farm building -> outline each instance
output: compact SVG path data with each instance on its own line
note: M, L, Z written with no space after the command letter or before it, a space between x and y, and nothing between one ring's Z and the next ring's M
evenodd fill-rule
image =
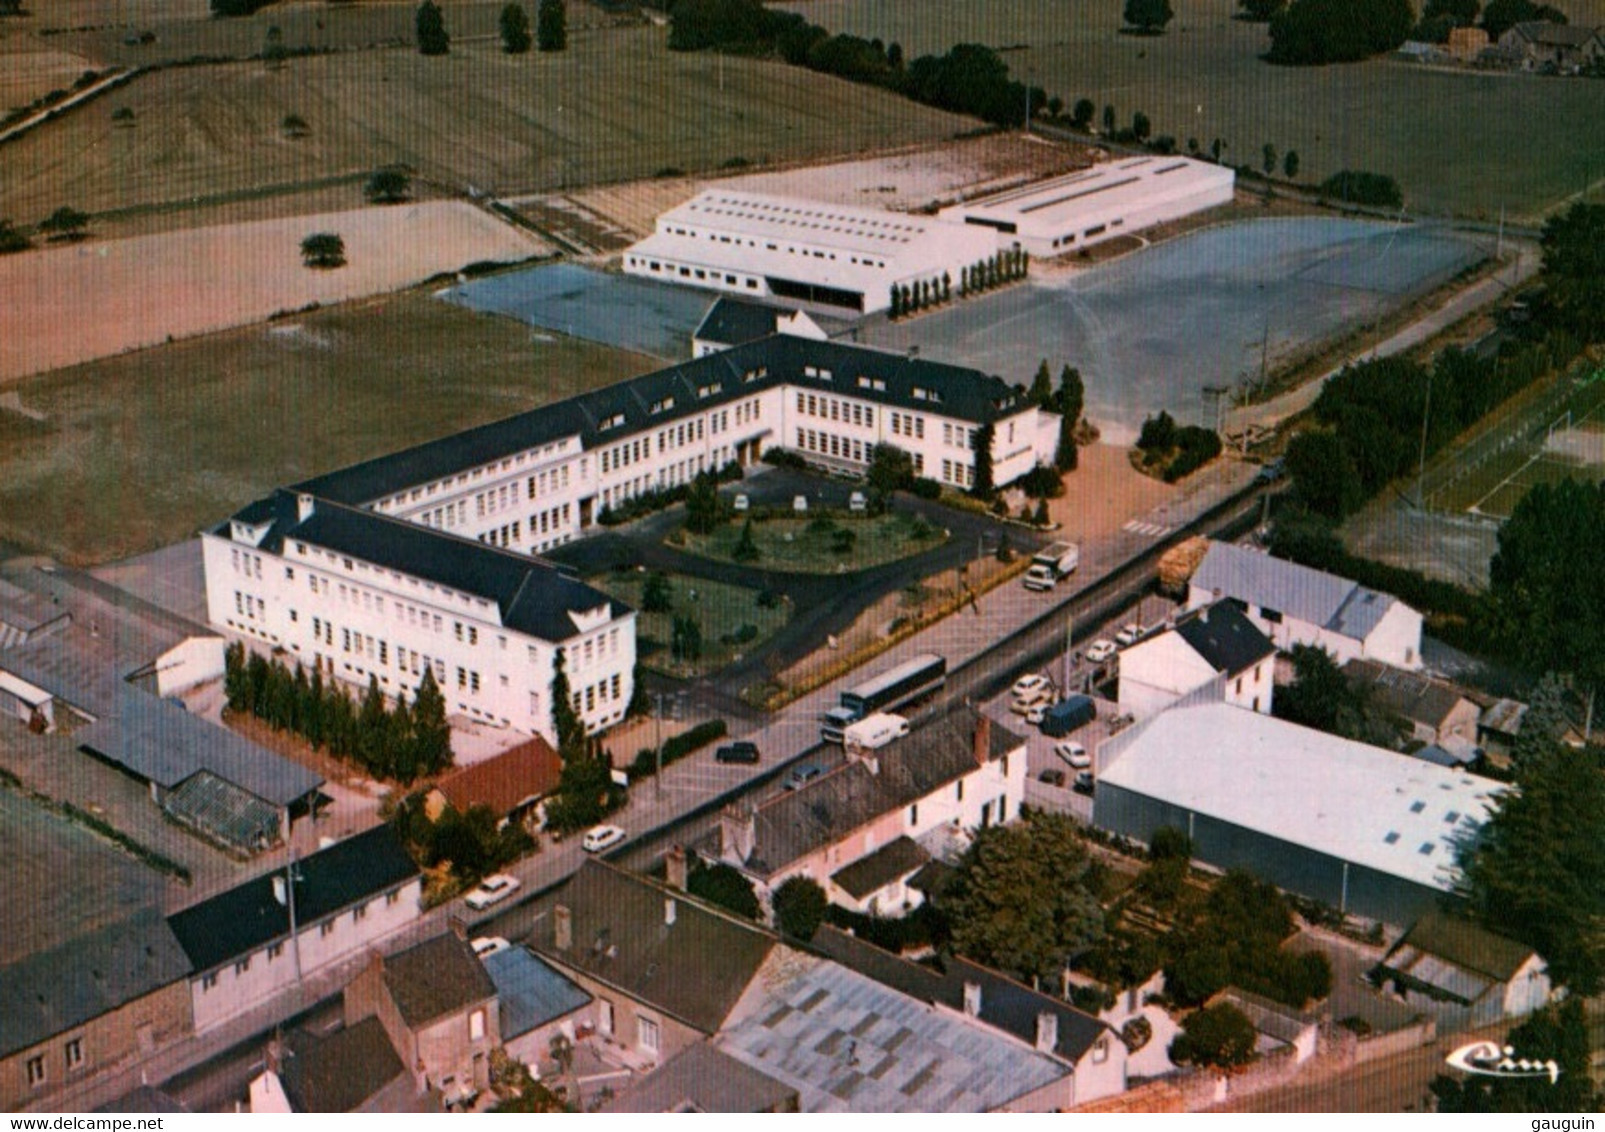
M997 248L1008 248L1017 243L1034 257L1059 256L1110 239L1231 202L1236 174L1230 168L1187 158L1153 156L1120 160L944 208L937 214L940 220L993 230Z
M1099 754L1100 770L1093 816L1098 827L1145 842L1163 825L1181 829L1192 838L1198 860L1220 868L1242 867L1285 889L1355 914L1396 923L1409 922L1454 889L1457 844L1477 835L1502 784L1220 703L1174 709L1105 743Z
M998 249L992 234L938 218L771 195L712 189L659 216L655 232L624 252L624 272L661 281L818 305L838 312L871 313L888 308L893 286L957 289L962 269L992 257Z
M1433 912L1425 915L1396 944L1371 975L1376 982L1387 984L1409 1004L1437 1016L1442 1026L1475 1027L1529 1014L1550 1002L1552 987L1545 960L1529 946L1491 932L1471 922Z

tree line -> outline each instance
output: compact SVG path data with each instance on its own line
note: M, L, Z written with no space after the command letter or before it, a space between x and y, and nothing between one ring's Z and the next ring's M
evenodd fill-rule
M236 642L225 649L225 696L229 710L254 715L273 727L296 734L338 758L352 761L377 778L408 784L421 777L437 774L453 765L445 702L430 670L426 669L411 705L401 693L391 709L373 676L359 706L339 680L325 681L322 671L315 667L310 676L298 661L293 671L278 659L270 660Z

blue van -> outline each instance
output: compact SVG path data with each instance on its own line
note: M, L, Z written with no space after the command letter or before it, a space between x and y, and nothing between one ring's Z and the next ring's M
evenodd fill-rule
M1097 718L1094 700L1085 695L1073 695L1052 706L1045 712L1041 724L1041 730L1045 735L1056 738L1067 735Z

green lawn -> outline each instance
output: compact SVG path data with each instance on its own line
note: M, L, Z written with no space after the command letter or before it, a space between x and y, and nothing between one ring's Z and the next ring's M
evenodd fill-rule
M791 612L784 600L767 609L758 604L759 590L678 575L668 575L672 609L668 612L644 612L643 591L647 575L641 572L613 572L587 578L589 583L640 611L636 637L642 665L654 671L677 678L697 677L717 670L758 646L786 624ZM671 655L674 618L692 616L701 630L702 654L695 660L679 660Z
M646 372L656 364L645 358L575 340L539 336L512 320L472 313L414 292L116 357L13 383L23 408L44 418L36 420L0 405L0 539L80 565L112 561L182 540L275 487Z
M1102 108L1112 104L1119 124L1128 127L1136 110L1150 116L1154 136L1171 134L1183 148L1193 136L1206 151L1216 136L1224 140L1226 161L1259 166L1264 144L1301 155L1300 181L1312 185L1340 168L1369 169L1396 177L1413 213L1449 212L1497 220L1503 207L1512 219L1534 215L1605 177L1605 81L1424 68L1383 58L1357 64L1299 68L1271 66L1258 57L1269 47L1266 26L1234 20L1235 0L1174 0L1176 17L1162 37L1118 35L1122 8L1118 2L1069 6L1044 0L993 0L985 5L946 0L812 0L787 6L827 29L899 42L910 59L968 41L998 48L1012 75L1063 98L1068 107L1084 96ZM1605 22L1605 4L1567 0L1575 23Z
M778 572L828 574L853 572L920 553L946 541L946 532L913 515L891 513L876 517L816 516L812 518L780 518L751 522L752 538L759 554L747 564ZM683 549L703 557L734 562L746 522L738 517L705 537L682 530L670 538L683 539Z

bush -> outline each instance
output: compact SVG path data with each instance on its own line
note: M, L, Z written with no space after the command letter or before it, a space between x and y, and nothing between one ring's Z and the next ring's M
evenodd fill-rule
M787 880L775 891L772 901L776 927L783 933L805 941L811 940L826 917L828 904L824 890L808 877L797 876Z
M727 735L727 725L723 719L715 719L697 725L679 735L673 736L663 742L662 763L665 767L693 752ZM657 750L649 747L640 749L629 769L632 778L642 778L655 774L657 763Z
M761 458L766 463L772 466L789 468L801 470L807 467L806 460L799 454L783 448L772 447L765 450Z
M1016 484L1026 496L1035 499L1059 498L1063 496L1065 489L1060 473L1053 468L1039 464L1019 479Z
M746 919L757 920L761 913L761 906L751 882L732 866L721 863L690 871L687 880L687 891L691 894L728 910Z
M1321 183L1319 190L1324 198L1374 207L1397 208L1403 205L1402 192L1393 178L1386 175L1362 171L1345 170L1334 174Z
M1175 420L1166 412L1162 411L1156 416L1149 417L1144 421L1136 447L1146 452L1165 451L1175 446L1177 428Z
M1155 830L1150 840L1149 856L1154 861L1173 859L1189 861L1193 855L1193 847L1191 839L1178 827L1162 826Z
M1174 483L1220 455L1222 446L1219 436L1212 430L1196 426L1187 426L1176 431L1176 442L1177 452L1165 469L1163 476L1165 483Z
M1243 1065L1253 1058L1257 1034L1251 1021L1236 1007L1223 1003L1199 1010L1188 1018L1170 1048L1171 1060L1179 1064L1191 1063L1203 1066L1226 1068Z
M922 476L915 478L909 486L910 492L917 497L928 500L938 500L941 496L941 486L936 480Z

